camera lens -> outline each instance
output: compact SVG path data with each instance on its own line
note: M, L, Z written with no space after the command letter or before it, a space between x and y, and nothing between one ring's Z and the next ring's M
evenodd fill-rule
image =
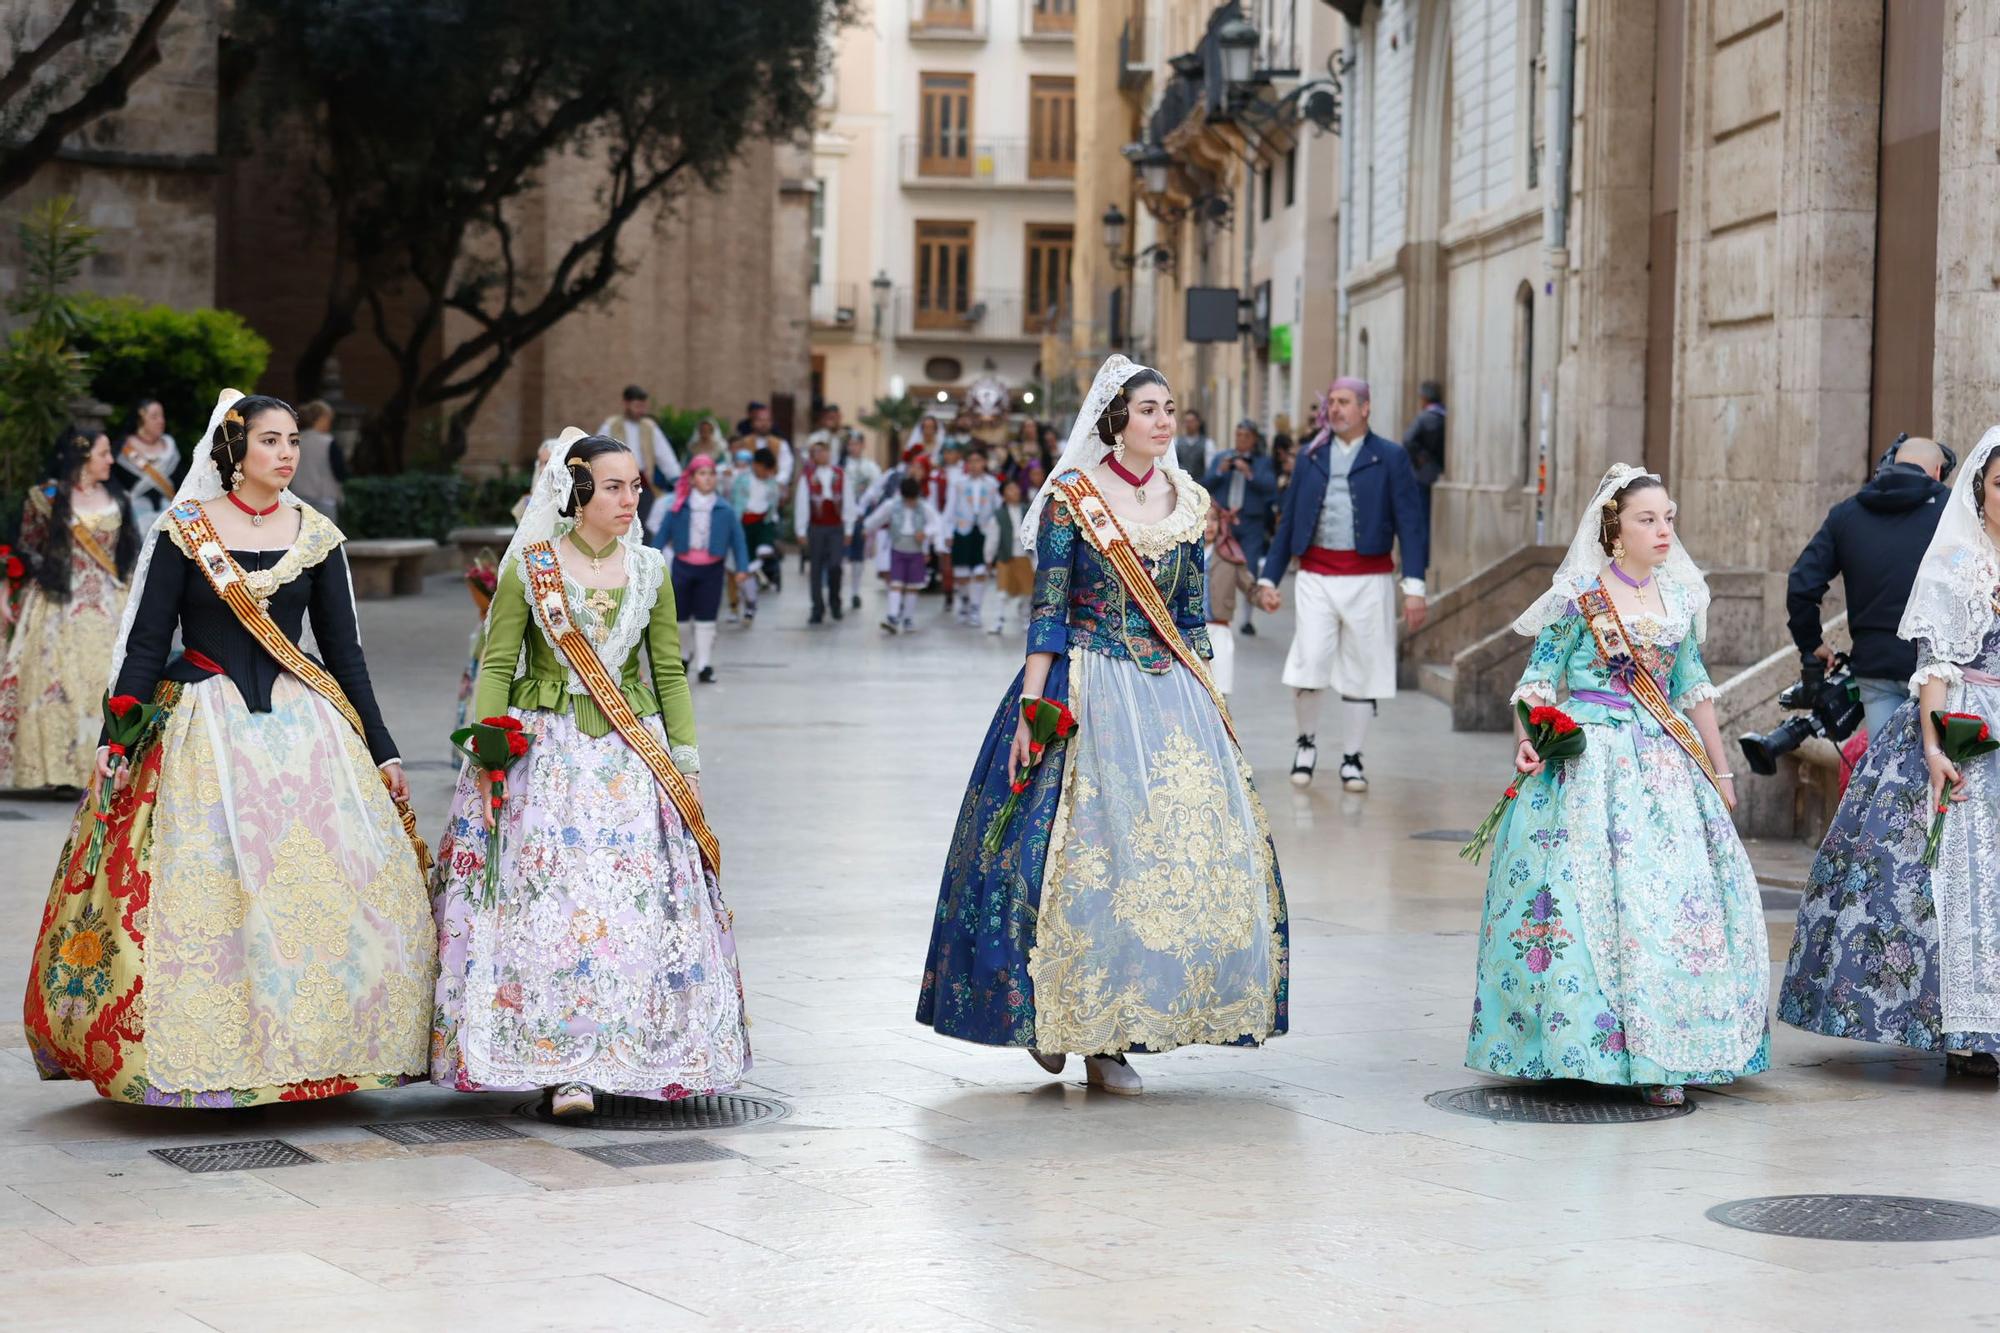
M1779 758L1794 751L1815 734L1816 729L1813 721L1805 717L1795 717L1787 719L1766 733L1745 735L1740 740L1740 745L1753 772L1763 776L1775 775Z

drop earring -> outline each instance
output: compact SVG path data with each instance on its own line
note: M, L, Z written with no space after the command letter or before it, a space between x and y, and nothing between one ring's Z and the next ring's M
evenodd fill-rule
M230 482L230 490L239 489L245 479L245 473L239 462L232 471Z
M1615 538L1614 540L1611 554L1614 561L1622 561L1625 557L1626 552L1621 538Z
M1113 459L1120 467L1124 466L1127 448L1125 440L1121 434L1113 448Z

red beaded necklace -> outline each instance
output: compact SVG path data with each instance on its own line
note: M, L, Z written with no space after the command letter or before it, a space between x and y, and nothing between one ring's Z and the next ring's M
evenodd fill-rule
M1135 475L1120 464L1115 453L1107 453L1103 460L1116 476L1134 487L1135 497L1142 505L1146 500L1145 485L1151 481L1157 470L1156 466L1150 465L1143 476Z
M252 525L261 527L263 519L276 512L280 506L280 501L274 501L268 508L256 509L241 500L233 490L226 494L231 503L240 510L251 517Z

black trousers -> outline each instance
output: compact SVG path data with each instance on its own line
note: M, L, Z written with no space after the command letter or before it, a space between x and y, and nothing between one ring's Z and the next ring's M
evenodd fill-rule
M812 606L813 616L818 617L824 613L829 597L835 609L841 605L844 530L839 524L809 526L807 534L807 554L809 559Z

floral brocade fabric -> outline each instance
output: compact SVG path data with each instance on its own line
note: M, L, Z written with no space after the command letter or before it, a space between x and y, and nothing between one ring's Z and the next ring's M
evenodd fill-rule
M1523 1078L1573 1078L1614 1085L1724 1082L1768 1066L1768 944L1755 876L1721 798L1690 756L1643 708L1572 698L1564 706L1587 734L1584 754L1521 780L1492 848L1479 946L1477 986L1466 1061L1474 1069ZM1516 697L1551 704L1563 689L1631 699L1575 607L1538 636ZM1650 671L1677 708L1712 696L1688 606L1670 603L1665 616L1628 619L1638 669Z
M1069 703L1079 727L1030 771L1021 804L997 852L986 852L980 841L1009 793L1007 754L1020 712L1021 675L1009 687L983 740L948 851L917 1016L940 1033L976 1042L1080 1053L1164 1050L1187 1044L1254 1044L1287 1029L1289 927L1275 853L1249 774L1211 697L1165 646L1061 503L1047 514L1037 541L1036 603L1027 650L1056 655L1042 696ZM1199 532L1206 495L1184 483L1173 516L1129 534L1188 648L1207 658Z
M86 785L90 780L101 722L100 700L129 590L75 543L70 550L70 597L56 602L37 583L29 582L21 595L18 617L0 667L0 788ZM101 549L115 551L121 520L116 511L82 520ZM29 501L22 525L23 546L44 541L48 514L37 506L38 494Z
M1951 805L1935 869L1921 864L1932 812L1916 702L1900 707L1856 769L1810 872L1779 997L1779 1018L1815 1033L1929 1051L1966 1050L2000 1053L2000 1026L1993 1019L2000 972L2000 755L1985 755L1961 766L1967 799ZM1950 684L1945 707L2000 721L2000 686L1957 680ZM1990 677L2000 674L2000 629L1993 630L1972 667Z

